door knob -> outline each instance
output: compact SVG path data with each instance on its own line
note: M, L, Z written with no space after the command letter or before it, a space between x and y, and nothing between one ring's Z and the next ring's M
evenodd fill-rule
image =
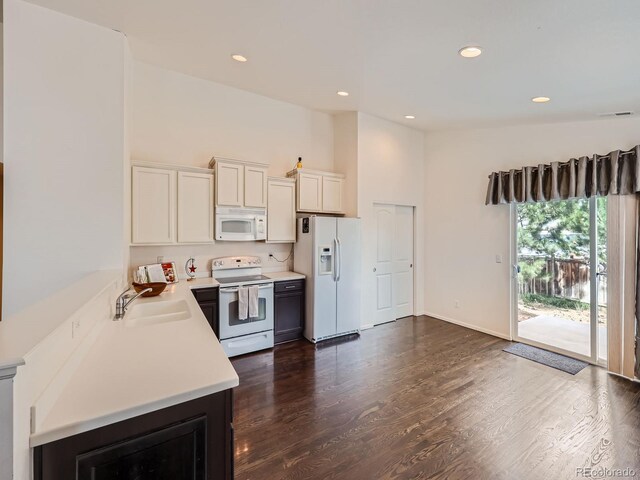
M376 272L377 270L375 266L373 269L373 272Z
M410 268L414 267L413 266L413 264L410 264Z

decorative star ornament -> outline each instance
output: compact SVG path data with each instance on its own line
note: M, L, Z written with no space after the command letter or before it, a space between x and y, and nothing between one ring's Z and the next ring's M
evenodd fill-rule
M187 261L185 265L185 270L188 277L187 280L189 281L194 279L195 277L195 273L197 268L195 264L195 259L191 256Z

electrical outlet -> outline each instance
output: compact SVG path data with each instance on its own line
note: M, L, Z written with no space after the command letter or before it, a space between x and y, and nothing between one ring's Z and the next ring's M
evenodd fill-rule
M76 321L72 321L72 328L71 337L73 340L76 336L81 325L79 320L74 320Z
M495 257L495 262L498 263L502 263L503 261L503 256L499 254L496 254Z
M460 304L459 300L455 300L454 304L455 308L460 308Z
M269 260L275 260L275 258L272 253L270 253L268 254Z
M156 263L160 264L164 262L164 257L162 256L157 256L157 261Z

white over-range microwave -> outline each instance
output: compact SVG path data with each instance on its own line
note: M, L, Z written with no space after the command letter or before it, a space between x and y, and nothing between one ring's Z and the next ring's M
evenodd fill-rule
M266 239L266 209L259 209L231 207L229 208L224 207L216 208L215 236L216 240L227 241L258 241Z

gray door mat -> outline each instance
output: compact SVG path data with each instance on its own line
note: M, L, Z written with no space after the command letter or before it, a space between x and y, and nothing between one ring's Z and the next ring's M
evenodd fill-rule
M502 350L547 366L575 375L590 364L588 363L539 348L520 343L513 343Z

